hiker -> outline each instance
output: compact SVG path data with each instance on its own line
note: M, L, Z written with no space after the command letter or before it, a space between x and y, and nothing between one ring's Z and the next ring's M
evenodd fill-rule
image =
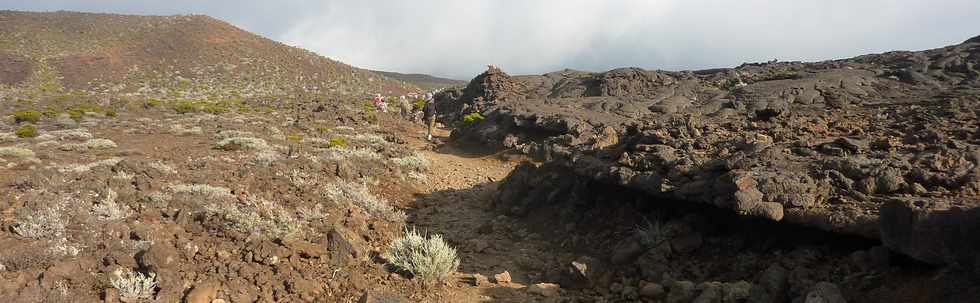
M403 95L399 97L399 106L400 114L404 119L408 120L412 120L413 110L412 104L409 102L405 95Z
M373 105L384 113L387 113L387 104L384 100L384 98L380 95L382 94L376 94L373 100Z
M425 103L422 109L423 115L424 120L427 125L427 140L432 141L432 135L435 125L436 116L437 112L435 103L431 93L427 93L424 99Z

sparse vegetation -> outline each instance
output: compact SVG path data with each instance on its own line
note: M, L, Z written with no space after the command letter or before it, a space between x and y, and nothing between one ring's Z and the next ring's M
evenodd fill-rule
M42 113L35 110L20 110L22 111L17 111L12 114L16 123L37 123L42 118Z
M103 195L103 197L99 203L93 206L92 210L92 214L98 218L103 220L110 221L124 219L129 215L129 211L122 205L116 202L118 196L116 192L110 188L107 188Z
M464 124L471 124L471 123L483 121L486 118L483 116L478 112L473 112L463 116L463 120L462 120Z
M72 143L64 144L58 148L64 151L78 151L83 152L91 150L101 150L115 148L117 147L117 144L111 140L107 139L95 138L97 139L90 139L82 143Z
M34 125L30 124L23 124L15 130L15 135L20 138L29 138L36 137L38 136L38 132Z
M29 215L23 216L15 221L12 230L18 235L22 237L34 239L50 239L60 237L64 234L68 219L63 215L64 207L67 201L61 201L63 202L52 205L36 208L31 211Z
M166 188L171 192L177 194L184 194L195 195L209 198L210 199L222 199L234 197L229 189L224 187L213 186L206 184L175 184Z
M324 188L324 195L329 199L335 203L357 205L365 209L366 212L377 218L393 222L403 222L407 216L405 213L393 207L386 201L372 194L364 184L355 183L343 181L338 182L327 184Z
M86 164L72 164L65 167L59 169L59 172L66 173L82 173L87 172L98 167L107 166L113 166L117 164L122 161L122 158L115 157Z
M145 275L142 273L132 271L128 269L117 269L110 279L111 284L119 291L120 297L124 298L128 301L139 300L148 300L153 299L156 292L156 287L158 283L155 273L151 272Z
M219 141L215 146L215 148L225 150L230 150L248 149L255 150L267 150L271 148L266 142L265 140L257 138L251 137L232 137Z
M388 262L398 270L409 273L427 283L442 281L450 274L456 271L460 263L455 249L451 247L443 240L442 236L437 234L426 237L414 229L406 230L404 237L395 240L390 243L383 255Z
M31 158L35 157L35 153L29 149L17 147L0 147L0 157L17 158Z
M416 172L424 172L428 171L430 164L429 160L425 156L420 153L414 153L408 156L397 158L392 158L391 161L397 165L404 167Z
M339 137L332 137L329 141L327 146L331 148L338 147L342 148L347 146L347 140L342 137L337 136Z
M173 106L173 108L177 113L184 114L194 112L196 112L198 109L197 105L192 101L183 100L185 101L180 101L176 102Z
M300 231L302 225L292 215L289 211L272 201L250 196L242 202L232 202L224 201L212 203L205 206L205 211L208 215L219 219L225 223L225 227L245 233L260 233L272 237L282 237Z

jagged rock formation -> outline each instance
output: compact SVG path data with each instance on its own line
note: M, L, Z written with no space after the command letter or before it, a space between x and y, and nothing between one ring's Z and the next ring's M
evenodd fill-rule
M747 64L731 69L673 72L626 68L597 74L568 70L537 76L509 76L493 68L476 78L461 93L449 94L443 102L457 105L461 113L479 109L487 120L462 126L453 133L454 139L513 149L568 167L575 174L608 184L616 184L669 200L708 204L744 214L816 227L825 230L879 239L890 248L926 262L973 266L980 263L977 208L980 204L980 42L974 38L958 45L918 52L900 51L815 63L781 62Z

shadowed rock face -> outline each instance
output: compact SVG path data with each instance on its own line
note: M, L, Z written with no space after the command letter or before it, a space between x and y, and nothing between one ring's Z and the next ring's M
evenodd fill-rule
M886 246L926 262L973 266L978 248L971 230L978 230L976 210L980 203L980 40L973 38L962 44L919 52L900 51L816 63L780 62L745 64L736 68L686 72L648 71L632 68L593 73L568 70L537 76L510 76L495 68L475 78L466 89L440 95L447 121L477 109L487 118L481 122L462 126L453 132L453 139L512 149L561 165L592 180L632 188L654 196L730 209L742 214L812 226L829 231L881 239Z

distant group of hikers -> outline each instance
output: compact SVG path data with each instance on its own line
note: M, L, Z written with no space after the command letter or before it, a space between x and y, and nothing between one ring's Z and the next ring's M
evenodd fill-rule
M400 116L405 119L414 122L418 122L421 120L427 127L427 140L432 140L432 136L435 125L435 121L437 112L433 92L422 94L411 93L407 95L402 95L397 98L397 105ZM385 98L380 94L375 94L372 102L375 108L380 111L386 113L388 112L388 103Z

